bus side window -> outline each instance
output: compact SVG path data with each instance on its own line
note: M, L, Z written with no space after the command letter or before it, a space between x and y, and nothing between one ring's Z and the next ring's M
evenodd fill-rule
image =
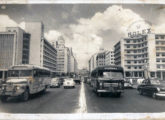
M5 77L4 77L6 80L7 76L7 71L5 71Z
M38 76L38 71L36 70L34 70L33 75L34 77L38 77L39 75Z

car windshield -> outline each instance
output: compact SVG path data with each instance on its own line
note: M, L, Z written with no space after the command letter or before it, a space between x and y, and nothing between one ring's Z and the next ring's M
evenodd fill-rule
M32 76L32 70L9 70L8 75L8 77L23 77Z
M151 84L158 85L160 85L160 81L158 80L150 80Z
M121 78L122 80L123 76L122 72L115 72L111 71L109 72L103 72L103 73L102 77L105 78Z

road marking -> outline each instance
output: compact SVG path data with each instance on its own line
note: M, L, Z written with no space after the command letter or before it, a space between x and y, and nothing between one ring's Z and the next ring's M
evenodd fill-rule
M74 112L79 113L87 113L87 110L86 99L84 85L84 84L82 81L81 86L79 98L79 108Z

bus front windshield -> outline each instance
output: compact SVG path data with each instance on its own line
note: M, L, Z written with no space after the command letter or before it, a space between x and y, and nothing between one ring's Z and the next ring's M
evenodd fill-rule
M8 77L25 77L32 76L32 70L9 70L8 75Z
M111 78L114 79L112 78L122 79L123 77L123 76L122 72L117 72L112 71L108 72L103 72L102 75L103 78Z

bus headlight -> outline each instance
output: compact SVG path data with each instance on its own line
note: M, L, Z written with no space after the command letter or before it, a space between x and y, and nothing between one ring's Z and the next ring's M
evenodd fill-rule
M18 90L22 87L19 86L17 86L16 89Z
M100 86L104 85L102 84L104 83L100 83Z
M157 88L157 91L160 91L160 88Z

